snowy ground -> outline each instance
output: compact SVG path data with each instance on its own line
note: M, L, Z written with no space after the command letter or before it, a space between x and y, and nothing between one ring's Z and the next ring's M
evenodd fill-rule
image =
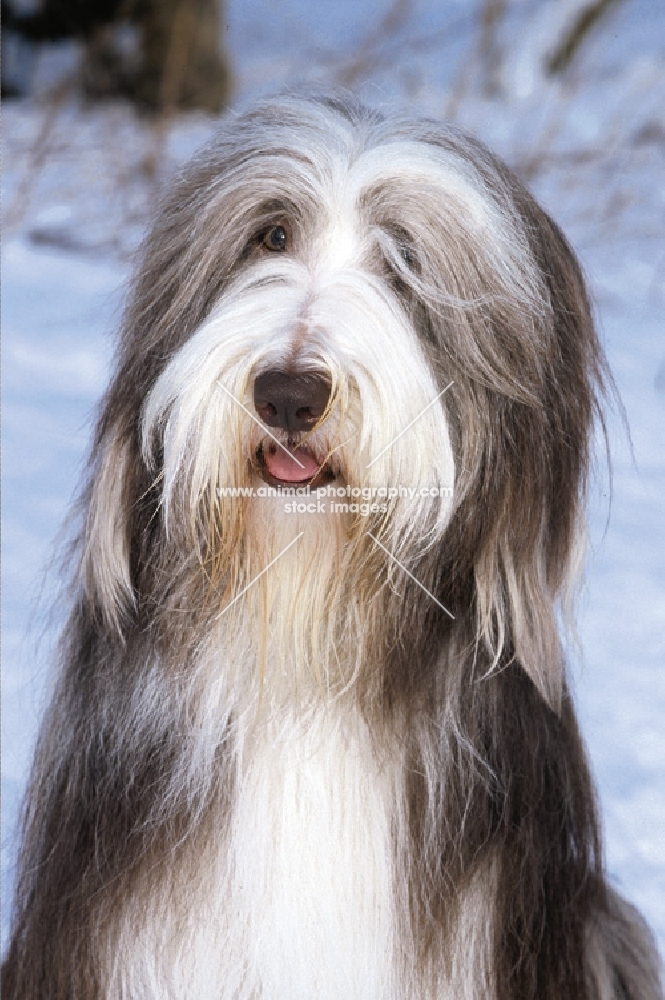
M530 168L534 189L570 235L587 269L611 365L625 406L634 450L632 455L619 417L609 416L614 478L611 507L602 451L592 499L587 583L579 614L583 654L573 664L579 707L599 787L605 822L608 867L620 887L647 915L665 951L665 356L664 145L664 9L641 0L623 6L587 80L571 96L539 81L534 56L542 30L536 5L525 0L513 2L533 35L507 57L502 100L479 99L472 79L461 85L458 64L472 28L468 3L450 4L455 29L437 39L437 3L418 4L404 30L401 56L386 48L373 73L347 76L376 104L399 99L429 113L453 113L519 167ZM14 850L13 831L47 679L48 651L57 627L43 615L52 603L58 576L44 573L79 474L89 435L92 411L105 383L131 248L142 226L149 178L187 155L209 132L209 123L196 118L176 125L162 144L121 108L84 114L70 104L58 108L46 129L44 111L26 103L8 106L4 115L4 206L14 217L6 228L2 255L3 395L3 625L2 836L3 890L12 883ZM303 77L330 80L384 5L335 0L324 28L317 4L285 0L278 10L267 2L243 6L230 3L230 46L235 54L240 103L269 86ZM40 138L50 151L44 164L34 152Z

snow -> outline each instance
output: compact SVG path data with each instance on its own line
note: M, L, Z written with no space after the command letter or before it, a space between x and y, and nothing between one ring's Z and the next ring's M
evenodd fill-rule
M397 39L387 36L372 71L353 80L361 95L375 104L402 103L430 114L450 113L527 173L537 195L565 229L582 258L631 435L616 410L607 417L613 464L612 496L601 443L590 507L590 548L578 622L583 655L573 657L572 670L583 729L590 751L604 817L608 868L621 890L643 910L665 950L665 337L664 173L665 7L643 0L619 5L604 36L587 44L585 78L564 86L543 78L539 53L547 52L542 25L555 15L532 0L511 0L506 30L505 89L496 97L483 96L478 73L460 82L474 24L471 2L448 3L445 18L435 0L412 3ZM121 106L84 111L70 101L48 110L26 100L6 106L3 123L5 236L2 261L3 393L3 588L2 857L4 901L14 876L14 831L39 716L48 688L48 664L60 613L49 614L58 586L57 565L48 567L84 461L94 408L106 381L125 283L155 185L210 134L210 121L191 115L158 135ZM382 1L335 0L325 5L295 0L249 4L228 3L228 45L235 62L238 107L286 82L340 80L387 7Z
M590 749L604 813L608 866L622 890L647 914L662 947L665 940L665 637L665 572L663 556L665 532L665 392L657 387L657 372L665 357L663 327L662 252L648 242L622 245L620 254L601 247L586 260L597 299L608 355L625 409L633 450L617 415L609 422L613 469L613 496L609 505L607 471L596 489L591 514L591 551L589 556L587 594L580 613L580 628L586 661L578 678L577 690L583 728Z

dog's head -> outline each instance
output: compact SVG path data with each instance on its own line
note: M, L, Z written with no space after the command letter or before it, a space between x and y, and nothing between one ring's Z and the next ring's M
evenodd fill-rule
M566 586L578 541L591 427L604 368L579 268L562 234L503 164L467 135L431 121L385 118L346 99L288 98L267 102L249 114L225 120L216 138L173 183L147 239L124 324L116 375L107 394L96 439L84 533L83 580L87 596L110 627L122 629L159 607L205 604L213 621L300 534L303 554L292 590L304 601L317 576L337 581L333 600L315 602L318 618L342 602L363 619L382 588L412 609L416 630L434 615L488 653L490 665L517 657L547 700L556 706L562 688L555 608ZM285 507L284 499L229 496L233 488L300 487L325 488L325 514Z

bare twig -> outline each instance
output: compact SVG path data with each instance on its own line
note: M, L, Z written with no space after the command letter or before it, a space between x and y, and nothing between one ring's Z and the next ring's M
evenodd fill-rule
M413 0L393 0L378 25L367 34L350 59L346 61L335 74L337 83L348 88L356 84L359 80L375 73L382 63L381 49L389 40L394 39L403 31L410 18L413 7Z
M28 163L21 177L15 194L3 219L5 231L13 229L22 222L29 208L33 193L42 170L46 167L53 150L53 137L58 121L58 112L73 93L77 79L77 74L68 74L55 85L45 100L45 106L38 133L29 151Z
M547 71L552 75L560 74L570 66L579 52L585 40L612 8L616 7L623 0L593 0L578 11L577 16L562 37L549 57L546 64Z

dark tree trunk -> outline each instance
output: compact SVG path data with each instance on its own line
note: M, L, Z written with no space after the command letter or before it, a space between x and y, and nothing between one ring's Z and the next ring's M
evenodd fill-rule
M230 72L220 49L222 1L218 0L145 0L142 21L144 63L136 85L136 98L139 103L157 110L168 110L176 108L200 108L216 113L222 110L228 99L230 88Z
M120 96L130 99L144 110L154 112L198 108L218 114L227 103L230 92L231 78L227 60L221 46L223 0L102 0L97 4L76 0L45 0L33 14L20 14L8 3L2 3L4 29L35 45L72 37L81 39L84 49L81 71L81 89L87 98L97 100ZM127 45L127 28L131 42L133 30L134 45Z

